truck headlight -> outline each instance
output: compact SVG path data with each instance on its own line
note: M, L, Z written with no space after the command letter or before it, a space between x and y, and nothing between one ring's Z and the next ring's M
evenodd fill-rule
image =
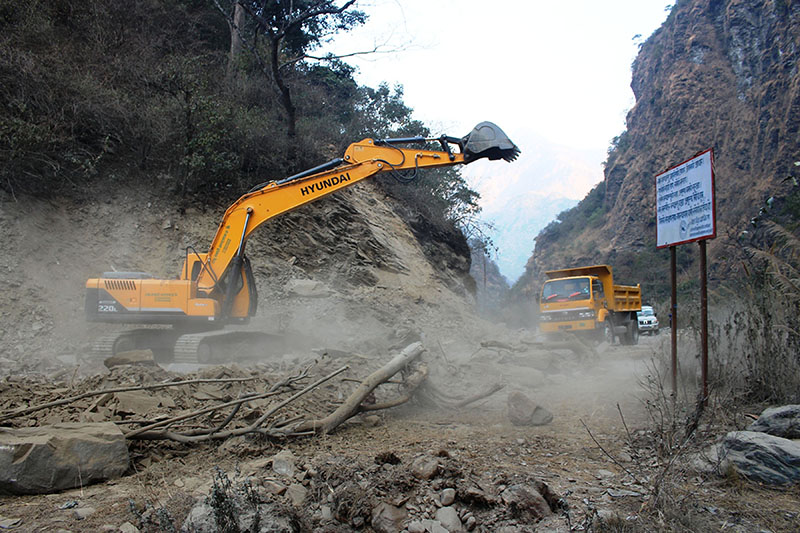
M595 312L594 310L590 310L588 311L582 311L578 313L578 317L581 319L590 319L595 317Z
M542 314L541 316L540 314L540 321L549 321L552 319L551 315L546 314Z

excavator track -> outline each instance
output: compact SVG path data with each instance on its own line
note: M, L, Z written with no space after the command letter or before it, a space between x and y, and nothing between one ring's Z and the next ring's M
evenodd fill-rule
M176 342L173 351L174 355L173 360L175 363L204 364L210 363L212 358L213 352L209 343L215 335L219 335L221 332L207 332L203 333L198 333L181 335Z
M96 358L106 358L114 355L113 347L115 342L119 336L119 333L104 335L95 340L92 346L92 355Z
M148 349L152 351L154 359L159 363L168 362L172 359L173 344L179 333L169 328L138 328L104 335L98 338L93 345L92 352L95 357L104 358L110 357L127 351Z
M183 334L179 331L168 329L141 328L104 335L97 339L92 348L93 356L100 358L106 358L126 351L149 349L153 351L154 357L158 363L216 364L245 359L264 359L281 355L285 349L284 338L280 335L249 331L236 331L218 330Z
M201 364L215 364L244 359L260 359L272 357L282 354L285 344L283 336L250 331L211 331L207 332L193 333L181 335L175 342L173 362L178 363Z

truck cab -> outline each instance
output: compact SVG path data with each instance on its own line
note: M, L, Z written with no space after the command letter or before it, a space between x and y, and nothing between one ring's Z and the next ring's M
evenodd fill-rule
M605 293L602 282L595 276L576 276L545 281L542 290L540 304L540 330L544 333L556 333L570 331L593 331L597 330L598 312L605 307Z
M605 340L612 344L617 336L622 344L637 344L639 331L636 313L641 310L641 290L639 285L631 286L614 284L612 268L606 264L547 271L548 280L543 284L540 299L540 332L551 337L571 333L587 336L596 340Z

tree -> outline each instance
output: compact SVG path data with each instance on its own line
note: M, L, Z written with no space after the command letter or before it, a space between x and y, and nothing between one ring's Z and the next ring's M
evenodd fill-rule
M333 56L315 57L310 54L341 31L348 31L366 21L366 14L353 8L356 0L348 0L341 4L331 0L257 0L232 2L227 9L222 6L221 0L214 0L228 20L232 33L230 61L234 61L240 43L244 43L254 55L264 73L274 85L287 122L287 134L291 140L297 136L297 110L290 82L291 75L299 63L309 60L331 61L337 59ZM247 14L249 21L255 25L254 38L249 41L245 38L242 11ZM261 46L257 39L262 35L267 41ZM290 150L295 145L290 141Z

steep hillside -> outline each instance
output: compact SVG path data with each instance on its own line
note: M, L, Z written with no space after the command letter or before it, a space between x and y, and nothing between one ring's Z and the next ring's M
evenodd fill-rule
M705 149L714 148L717 206L718 238L710 244L711 284L727 270L724 249L746 226L767 197L787 192L781 183L800 156L800 3L759 0L685 0L677 2L667 20L643 45L633 65L632 84L637 103L627 116L627 130L615 139L606 163L604 180L576 208L561 214L558 220L541 232L519 287L536 287L545 269L585 263L609 262L626 281L643 283L648 294L664 295L669 284L664 275L668 267L668 253L655 250L655 175ZM696 255L695 247L683 246L679 260L688 268Z
M364 183L271 222L251 237L247 250L255 272L259 294L259 310L254 326L266 331L286 334L297 348L329 346L366 350L364 343L379 339L391 344L410 333L423 336L430 331L456 331L470 322L471 288L467 243L437 235L416 236L414 226L397 213L406 209L381 193L374 183ZM0 356L13 368L50 368L58 355L65 362L84 361L89 354L91 341L114 326L86 323L83 317L83 287L87 278L112 270L139 270L168 279L177 275L186 246L207 247L222 212L187 209L182 213L151 191L132 187L108 192L102 200L49 202L26 199L0 202L0 234L6 251L0 259L0 281L6 289L0 295Z

